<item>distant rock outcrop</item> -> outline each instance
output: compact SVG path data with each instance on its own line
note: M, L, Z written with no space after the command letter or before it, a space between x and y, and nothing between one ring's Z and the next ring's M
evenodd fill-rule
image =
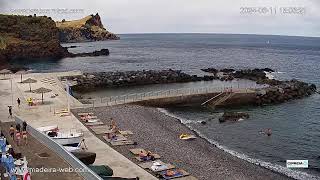
M62 42L77 42L94 41L111 40L115 40L119 39L119 37L105 29L101 21L101 19L98 13L95 15L91 15L84 18L78 20L68 21L64 20L60 22L56 22L56 26L58 27L59 31L59 40Z

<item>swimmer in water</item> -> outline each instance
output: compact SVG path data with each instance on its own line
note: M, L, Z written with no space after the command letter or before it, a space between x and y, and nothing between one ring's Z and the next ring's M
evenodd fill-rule
M267 136L271 136L272 135L272 131L271 128L269 128L265 130L262 130L258 133L262 134L266 134Z
M266 136L271 136L272 134L271 128L268 128L266 134L268 135Z

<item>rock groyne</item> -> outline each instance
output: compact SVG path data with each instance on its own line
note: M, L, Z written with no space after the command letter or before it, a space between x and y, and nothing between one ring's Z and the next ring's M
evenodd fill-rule
M178 83L198 81L205 80L210 80L210 78L199 77L195 75L189 75L178 70L174 70L168 69L170 70L164 70L158 71L154 70L142 71L137 71L115 72L103 72L89 73L85 73L81 76L71 77L65 77L71 80L76 81L76 85L73 86L72 89L79 92L86 91L92 91L98 88L114 87L144 85L153 84Z

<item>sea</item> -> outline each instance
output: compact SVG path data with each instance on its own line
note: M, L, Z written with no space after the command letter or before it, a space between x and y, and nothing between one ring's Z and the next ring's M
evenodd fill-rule
M201 75L203 73L200 69L209 67L242 69L247 68L271 68L276 71L269 76L282 80L296 79L314 84L320 89L320 38L312 37L279 36L269 35L210 34L121 34L121 40L65 44L62 46L77 46L69 49L72 53L89 52L103 48L108 48L111 54L106 57L88 57L66 58L59 60L27 61L20 61L35 72L43 72L81 70L87 72L110 71L149 70L176 69L191 74ZM219 123L218 119L226 109L218 109L214 110L199 106L189 107L172 107L158 110L168 115L176 118L214 145L230 154L251 162L298 179L320 179L320 94L315 94L309 97L288 102L282 104L257 107L249 106L245 107L228 109L228 111L242 111L250 113L250 118L242 121L227 123ZM181 84L140 86L131 88L102 89L84 94L86 96L97 96L101 97L151 91L181 88L217 86L225 86L225 84L216 82L199 82ZM308 160L309 168L292 169L286 167L286 160ZM232 83L248 87L256 86L251 82L242 81ZM272 128L272 136L268 137L259 132L268 128ZM200 121L207 121L206 125L201 124Z

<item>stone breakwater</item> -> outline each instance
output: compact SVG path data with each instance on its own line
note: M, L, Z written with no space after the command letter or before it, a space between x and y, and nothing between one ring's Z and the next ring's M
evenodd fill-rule
M290 100L302 98L311 95L317 91L317 89L315 85L296 80L285 81L281 81L273 79L268 79L266 72L273 72L275 71L269 68L259 69L248 69L242 70L226 69L218 70L214 68L210 68L206 69L201 69L205 72L212 73L215 78L222 80L233 80L234 78L241 79L248 79L254 81L258 84L266 84L270 86L256 93L256 99L255 101L257 105L282 103Z
M63 79L67 78L68 79L76 82L72 89L79 92L88 91L92 91L98 88L118 87L125 86L131 86L153 84L178 83L199 81L204 80L211 80L214 78L206 77L201 77L194 75L190 75L182 72L178 70L174 70L168 69L170 70L164 70L158 71L154 70L142 71L137 71L115 72L103 72L89 73L85 73L81 76L65 77L61 78Z
M296 80L282 81L268 78L265 72L273 72L273 70L267 68L265 69L252 69L240 70L226 69L218 70L211 68L208 70L203 70L213 74L204 76L191 75L184 73L179 70L152 70L117 72L105 72L85 73L80 76L63 77L60 79L64 80L67 79L74 82L73 90L77 92L82 92L93 91L97 88L125 87L141 85L154 84L179 83L201 81L221 80L222 81L231 80L235 78L240 79L248 79L254 81L259 84L265 84L270 85L266 88L257 90L254 96L248 94L247 98L254 98L251 102L256 105L273 104L279 103L308 96L316 92L316 87L314 84L310 84ZM243 99L243 104L245 103Z
M258 105L269 104L274 104L281 103L294 99L299 99L304 97L309 96L316 92L316 86L313 84L310 85L307 83L296 80L292 80L290 81L277 81L277 85L273 85L268 88L260 94L257 94L256 98L256 102ZM276 82L271 80L270 83L274 83Z

